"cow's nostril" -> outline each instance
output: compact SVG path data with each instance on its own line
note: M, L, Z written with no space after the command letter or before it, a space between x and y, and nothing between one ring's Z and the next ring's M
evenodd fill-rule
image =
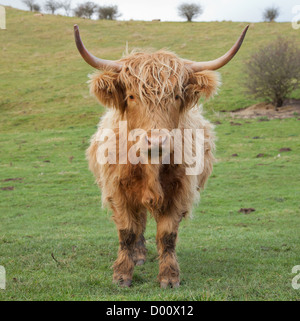
M145 137L145 141L149 144L147 145L151 145L151 138L146 135Z
M167 138L167 136L165 135L163 136L157 136L151 137L145 136L146 141L150 147L152 145L155 146L159 146L157 145L161 146L166 142Z
M166 142L167 138L166 134L165 136L163 136L161 140L162 144L162 145Z

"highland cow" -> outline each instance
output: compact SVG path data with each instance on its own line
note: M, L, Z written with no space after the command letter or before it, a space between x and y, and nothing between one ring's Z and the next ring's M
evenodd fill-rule
M138 52L134 51L116 62L97 58L88 52L81 40L78 27L76 24L74 28L77 47L84 60L99 71L90 77L90 90L100 103L110 108L102 118L96 133L92 138L87 153L90 168L102 193L102 203L112 210L119 237L119 247L118 256L113 266L113 281L123 286L131 286L134 266L143 264L146 259L146 251L144 235L148 211L153 216L157 224L156 240L159 257L159 272L158 279L162 288L179 286L180 282L178 265L175 250L179 224L183 218L188 216L194 204L199 198L199 192L204 186L212 171L214 159L214 133L212 124L204 119L197 105L201 95L208 99L215 94L220 83L218 75L215 71L229 62L240 48L248 28L246 27L234 46L223 56L215 60L204 62L195 62L182 59L173 53L162 50L155 52ZM174 138L170 133L174 128L182 132L186 129L193 130L192 140L187 141L194 154L197 143L193 141L195 129L203 129L203 159L201 172L194 175L188 175L186 171L192 165L184 159L181 163L176 162L174 155L178 142L174 145ZM139 136L139 141L146 148L136 151L138 156L147 159L154 149L158 150L155 163L129 162L127 156L120 162L103 162L99 160L106 153L100 147L114 143L116 150L115 159L120 160L120 148L126 146L124 151L129 152L135 142L120 132L119 124L125 120L128 132L141 128L145 133ZM162 150L169 142L169 163L163 162ZM113 134L114 140L100 138L106 128ZM153 132L154 129L161 130L158 134Z

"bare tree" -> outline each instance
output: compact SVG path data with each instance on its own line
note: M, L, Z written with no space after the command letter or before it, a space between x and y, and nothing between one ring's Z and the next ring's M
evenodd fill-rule
M34 11L34 6L38 4L35 3L35 0L22 0L23 3L28 7L30 11Z
M263 47L254 53L246 64L246 72L245 83L248 93L252 95L256 98L262 98L269 102L271 102L277 107L281 107L284 101L292 91L298 88L300 84L300 49L292 39L287 39L279 37L277 40Z
M40 5L36 4L34 4L33 7L33 11L38 12L40 12L41 8Z
M55 10L56 11L61 8L61 3L57 1L53 0L47 0L45 3L44 7L46 11L48 11L52 13L53 14L55 14Z
M192 3L182 3L178 8L178 12L179 16L180 16L187 19L188 22L191 22L193 18L197 17L198 16L203 12L202 8L200 4Z
M277 17L279 16L280 12L279 8L273 7L269 7L271 8L266 8L263 14L263 16L264 20L270 22L274 22Z
M66 1L61 1L60 4L61 8L63 8L64 9L67 16L70 16L70 14L72 10L72 0L64 0Z
M99 19L114 20L115 20L122 15L118 12L118 8L115 4L115 6L100 6L98 10L98 13Z
M89 1L87 2L86 2L77 6L77 7L74 11L75 16L85 18L91 19L92 16L96 10L98 6L94 3Z

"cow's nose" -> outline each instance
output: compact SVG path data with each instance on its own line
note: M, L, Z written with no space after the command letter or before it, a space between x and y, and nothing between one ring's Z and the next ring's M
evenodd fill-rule
M158 147L161 147L166 143L167 139L167 135L153 135L153 134L149 137L147 134L145 137L146 141L148 144L148 148L160 146Z

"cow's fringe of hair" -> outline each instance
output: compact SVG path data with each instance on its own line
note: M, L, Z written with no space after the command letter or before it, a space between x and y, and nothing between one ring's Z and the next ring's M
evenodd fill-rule
M159 105L163 105L165 100L166 101L173 98L177 91L181 91L188 78L188 73L186 68L184 68L184 61L180 59L174 54L168 51L162 50L155 52L148 51L139 52L133 51L128 56L121 59L120 62L124 63L125 71L120 73L120 80L135 94L146 104Z

